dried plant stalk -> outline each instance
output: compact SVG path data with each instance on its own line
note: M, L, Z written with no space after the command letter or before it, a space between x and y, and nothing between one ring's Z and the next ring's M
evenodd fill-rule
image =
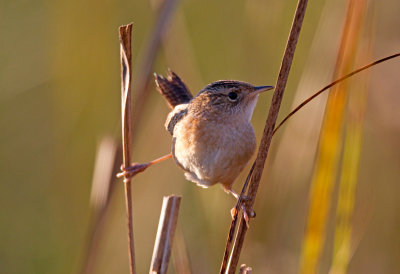
M295 193L299 183L298 178L306 178L309 174L313 164L320 127L326 96L320 96L314 100L314 103L310 105L300 113L295 116L295 122L288 124L279 136L279 142L274 151L273 169L269 177L279 179L279 191L273 199L279 201L284 198L284 195L291 195ZM340 6L335 0L328 0L323 2L321 13L317 16L319 18L315 25L315 32L313 35L311 44L307 54L308 56L301 70L301 76L297 84L293 89L293 99L291 99L291 109L295 108L303 99L310 96L331 78L335 63L335 56L337 52L338 37L340 37L338 22L343 16L344 7Z
M131 78L132 74L131 53L131 40L132 22L130 24L119 27L120 50L121 58L121 96L122 124L122 134L123 156L123 167L126 168L130 166L131 158L132 134L131 123L132 125L131 106ZM134 241L133 231L132 208L131 185L131 179L129 176L125 176L124 181L125 190L126 210L127 215L128 235L130 270L131 274L135 273L135 264Z
M308 0L299 0L290 33L279 74L275 90L262 138L255 164L253 175L250 182L248 193L249 201L247 206L251 207L254 205L255 200L261 178L271 142L275 125L286 85L293 58L305 13ZM247 227L245 220L242 218L235 240L234 246L230 258L228 273L235 273L241 251L246 233ZM221 266L221 273L224 272Z
M235 232L238 220L238 214L234 215L228 234L228 236L223 258L220 270L220 274L226 273L225 272L227 268L228 260L230 253L229 254ZM237 203L235 207L235 212L237 213L240 211L240 203L242 202L242 198L245 194L248 184L254 170L254 168L255 164L253 163L245 182L241 192L240 195L239 201Z
M181 198L180 196L171 195L164 197L163 202L159 223L155 244L153 252L152 260L150 269L150 273L163 274L167 272L171 251L174 236L176 228L179 210Z
M131 82L132 74L131 51L131 37L132 23L119 28L120 40L121 61L122 105L122 133L123 155L123 167L129 167L131 160L132 132L132 123L137 124L140 118L142 111L142 107L147 98L148 85L151 73L151 68L154 62L160 43L162 35L165 33L166 29L177 3L177 0L166 0L161 10L155 27L152 32L150 40L147 46L147 50L138 69L140 73L137 80L135 102L132 116L131 97ZM126 176L124 179L128 229L129 254L130 264L130 272L135 274L135 266L134 243L132 217L131 177Z

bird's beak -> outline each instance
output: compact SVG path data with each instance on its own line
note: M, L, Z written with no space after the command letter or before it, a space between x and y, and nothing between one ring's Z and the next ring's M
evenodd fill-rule
M256 86L255 88L254 86L254 91L251 93L255 94L258 94L262 92L270 90L274 88L274 86Z

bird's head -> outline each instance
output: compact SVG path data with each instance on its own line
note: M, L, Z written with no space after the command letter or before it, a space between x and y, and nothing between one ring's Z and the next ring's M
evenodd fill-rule
M253 113L259 94L265 91L273 89L273 86L254 86L245 82L229 80L219 80L208 85L202 90L199 93L193 100L194 105L197 105L198 110L208 112L219 115L233 115L241 117L249 121Z

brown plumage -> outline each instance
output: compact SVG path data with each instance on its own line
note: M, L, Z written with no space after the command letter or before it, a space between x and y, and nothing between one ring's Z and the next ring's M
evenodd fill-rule
M135 165L131 168L123 170L118 176L132 176L154 164L172 157L175 161L185 172L186 178L202 187L208 187L220 183L224 189L239 200L239 195L232 189L232 185L239 174L244 168L256 149L256 137L250 121L260 93L272 89L272 86L255 86L241 81L223 80L214 82L202 89L194 98L184 83L175 73L169 70L167 78L154 74L157 88L172 109L166 120L165 127L172 136L171 154L142 165ZM245 220L248 221L247 209L242 205Z
M178 105L188 103L193 97L189 90L184 83L177 74L175 74L172 70L168 70L168 77L166 78L155 73L154 75L157 89L166 100L168 104L171 109Z
M203 187L208 187L220 183L226 191L231 192L235 197L239 197L232 189L232 185L235 179L243 169L255 151L256 143L256 138L250 121L259 93L271 89L271 86L263 86L257 87L245 82L228 80L222 80L211 83L203 89L194 97L190 93L181 79L174 72L169 71L166 78L155 74L158 91L166 98L169 105L173 110L169 114L165 124L166 128L173 137L172 146L172 156L176 163L184 170L187 179Z

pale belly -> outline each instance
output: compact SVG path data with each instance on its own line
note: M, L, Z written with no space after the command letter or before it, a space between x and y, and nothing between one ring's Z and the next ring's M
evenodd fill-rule
M174 134L173 155L178 164L186 171L185 175L187 179L194 182L203 187L207 187L220 182L226 189L230 189L234 181L246 165L253 154L256 146L256 141L254 131L250 123L245 123L238 125L220 125L206 129L201 125L184 124L188 121L183 121L174 129Z

